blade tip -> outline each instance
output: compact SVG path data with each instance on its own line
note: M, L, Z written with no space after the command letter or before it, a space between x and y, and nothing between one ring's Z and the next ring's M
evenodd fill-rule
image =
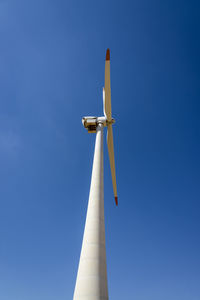
M115 197L115 201L117 207L118 205L118 197Z
M108 48L106 52L106 61L110 61L110 49Z

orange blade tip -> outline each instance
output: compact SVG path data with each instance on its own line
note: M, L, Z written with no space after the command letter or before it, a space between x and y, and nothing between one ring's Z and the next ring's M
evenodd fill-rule
M117 207L118 205L118 197L115 197L115 201Z
M110 51L111 50L107 49L106 54L106 61L110 61Z

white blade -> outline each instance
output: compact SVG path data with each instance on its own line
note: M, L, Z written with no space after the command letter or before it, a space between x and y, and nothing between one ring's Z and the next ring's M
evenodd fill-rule
M111 172L112 177L113 189L116 205L118 205L117 187L116 182L115 164L114 155L113 135L112 126L112 125L110 124L108 124L107 129L107 141L110 164Z
M103 108L104 116L106 116L105 107L105 89L103 86Z
M105 70L105 83L104 87L105 91L104 106L104 114L107 118L108 121L110 121L112 120L111 107L111 96L110 79L110 51L108 48L106 53Z

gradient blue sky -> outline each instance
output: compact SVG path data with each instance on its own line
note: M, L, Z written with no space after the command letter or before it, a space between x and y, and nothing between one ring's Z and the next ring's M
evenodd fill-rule
M104 81L104 63L106 48L111 48L111 80L113 116L117 119L114 128L115 149L119 202L118 209L114 204L107 150L105 146L105 209L109 294L111 300L200 300L200 117L200 22L200 10L199 1L150 1L146 0L126 1L2 0L0 4L0 300L72 300L78 264L88 199L95 135L88 135L80 122L83 115L102 115L102 88Z

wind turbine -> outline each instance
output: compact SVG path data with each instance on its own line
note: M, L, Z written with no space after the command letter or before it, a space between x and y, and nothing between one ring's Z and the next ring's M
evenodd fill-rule
M108 300L107 272L106 261L105 236L104 211L104 193L103 170L103 131L104 127L107 127L107 142L110 164L114 194L116 205L118 205L115 168L113 137L112 125L116 121L112 118L111 109L111 100L110 77L110 50L107 48L105 66L105 86L103 89L103 99L104 117L83 117L82 122L89 133L96 133L96 139L94 155L91 181L89 199L85 226L81 252L78 271L75 288L73 300Z

